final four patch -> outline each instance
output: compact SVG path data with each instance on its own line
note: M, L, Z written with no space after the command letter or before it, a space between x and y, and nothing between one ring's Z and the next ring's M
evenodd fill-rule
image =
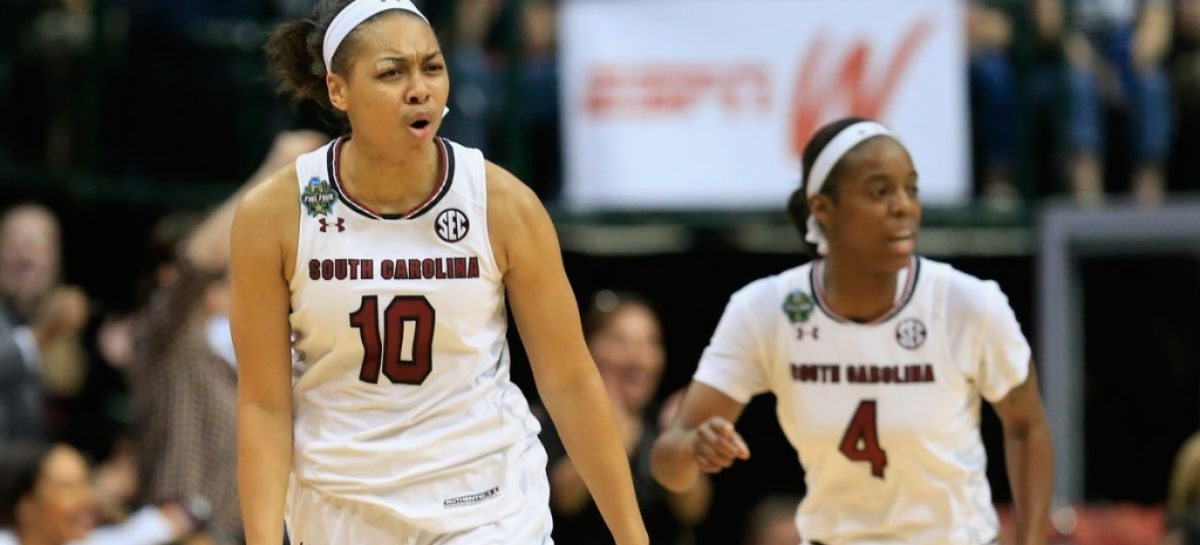
M782 305L782 310L791 322L791 323L804 322L808 320L814 308L814 303L811 297L807 293L797 290L790 293L785 299Z
M303 192L300 199L308 214L314 217L327 215L331 212L336 196L330 183L315 176L310 179Z

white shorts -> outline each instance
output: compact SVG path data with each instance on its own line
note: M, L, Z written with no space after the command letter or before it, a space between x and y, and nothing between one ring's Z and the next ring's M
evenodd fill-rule
M496 522L449 534L435 534L412 525L393 512L376 506L329 496L293 480L289 492L286 522L291 545L552 545L552 522L549 507L549 486L546 473L546 453L536 438L521 458L524 465L521 482L527 501L522 509Z

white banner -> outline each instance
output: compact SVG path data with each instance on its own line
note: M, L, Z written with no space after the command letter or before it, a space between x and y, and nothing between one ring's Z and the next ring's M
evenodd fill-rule
M966 200L970 187L964 19L961 0L568 0L562 8L559 22L566 164L565 200L574 209L781 208L799 180L800 152L812 133L825 123L848 115L876 118L892 128L908 147L916 163L924 202L951 203Z

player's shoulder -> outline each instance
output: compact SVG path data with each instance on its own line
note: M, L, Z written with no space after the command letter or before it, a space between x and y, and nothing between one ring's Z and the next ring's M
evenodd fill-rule
M280 168L268 174L265 179L248 190L239 203L239 213L278 219L282 215L293 215L300 208L301 176L314 182L327 178L331 151L337 139L316 147L326 136L309 131L299 131L280 135L267 162L271 164L282 164Z
M807 293L811 291L811 284L809 280L812 261L775 274L757 279L749 283L738 290L731 296L731 305L757 309L778 302L792 292L799 291Z
M484 168L486 179L487 217L488 229L497 263L501 271L507 271L512 264L509 260L512 253L527 255L533 249L541 247L549 240L557 247L553 224L547 211L533 190L507 170L489 161L485 161Z
M812 270L817 260L812 260L780 272L765 279L770 280L777 289L783 289L789 291L802 290L800 291L811 292L812 288Z
M297 177L297 169L294 163L280 169L269 175L267 179L248 190L239 203L237 214L243 222L247 222L262 226L293 224L298 213L300 193Z
M532 212L543 208L541 201L530 187L504 168L490 161L484 160L484 168L486 179L489 208L503 212L505 216L516 214L515 218L520 218L523 212Z
M998 283L993 280L983 279L958 269L949 264L921 257L920 274L922 280L934 283L944 288L946 306L955 313L981 317L988 312L996 298L1004 296Z

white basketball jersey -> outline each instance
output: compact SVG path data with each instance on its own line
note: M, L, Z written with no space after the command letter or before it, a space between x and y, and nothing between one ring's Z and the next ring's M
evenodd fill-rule
M296 161L302 203L296 265L290 284L294 346L297 353L294 388L294 478L323 494L381 506L416 526L442 534L493 522L515 512L525 500L519 482L521 444L540 431L520 390L510 382L504 285L489 239L485 163L481 152L438 138L442 178L424 204L404 215L380 215L354 200L337 177L342 138Z
M994 282L984 282L941 263L917 257L900 276L894 310L873 323L857 323L839 317L823 304L823 261L818 261L752 283L733 296L694 377L744 403L756 394L769 391L776 395L778 420L805 468L807 493L796 516L803 538L828 544L987 544L996 540L999 528L986 475L986 457L979 430L981 397L996 402L1027 378L1030 351L1005 297Z

